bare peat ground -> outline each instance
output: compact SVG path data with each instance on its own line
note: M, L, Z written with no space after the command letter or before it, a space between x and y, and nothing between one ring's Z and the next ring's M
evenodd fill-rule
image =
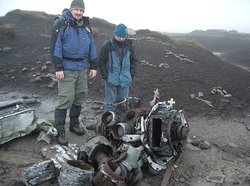
M160 92L160 100L163 101L172 98L176 101L175 109L184 108L190 126L189 139L195 137L207 141L211 144L211 148L203 150L188 143L179 164L175 167L170 185L188 185L193 186L212 185L250 185L250 138L249 134L250 122L250 73L242 69L221 60L209 51L192 43L185 43L176 42L164 35L146 30L138 30L136 34L128 36L134 41L139 61L137 68L137 73L131 88L131 95L141 99L143 108L153 98L153 92L157 87ZM39 118L53 119L53 110L56 103L56 83L54 86L51 76L53 69L50 63L49 50L49 32L54 16L39 12L28 12L16 10L0 18L0 24L14 24L15 35L9 38L1 37L0 48L0 101L20 98L24 96L29 97L35 96L39 99L40 104L33 105ZM13 140L0 146L0 185L10 185L16 180L20 179L22 169L27 166L44 160L41 154L41 148L48 145L41 142L37 143L38 132L27 136ZM99 103L103 101L103 83L99 74L97 78L89 81L89 99L83 106L82 116L90 125L100 118L102 111ZM93 26L96 30L95 39L98 52L103 42L112 34L114 25L100 19L95 18L91 20ZM145 171L142 185L160 185L163 174L156 176L151 175ZM68 131L66 126L70 143L75 143L80 146L89 136L78 137ZM219 178L225 178L222 184L207 181L215 176ZM226 91L232 97L226 97L216 92L212 93L213 89ZM57 141L53 141L50 145L54 145ZM94 135L92 130L89 135ZM11 49L3 49L7 46Z

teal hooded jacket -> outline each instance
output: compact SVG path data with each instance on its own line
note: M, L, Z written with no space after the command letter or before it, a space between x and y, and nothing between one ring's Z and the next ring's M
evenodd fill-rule
M132 41L128 39L125 40L124 43L120 43L113 38L104 43L104 44L100 51L98 58L99 69L102 76L109 85L126 87L130 86L135 75L137 59L135 55L134 48L132 44Z

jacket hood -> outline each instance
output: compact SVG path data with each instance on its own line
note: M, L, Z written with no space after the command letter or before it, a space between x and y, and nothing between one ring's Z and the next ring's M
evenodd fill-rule
M67 22L73 24L74 22L74 21L73 17L72 17L69 9L64 9L62 12L62 16L64 17Z

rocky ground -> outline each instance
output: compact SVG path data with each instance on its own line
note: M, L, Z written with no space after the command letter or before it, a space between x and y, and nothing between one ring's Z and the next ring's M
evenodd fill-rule
M192 42L178 42L164 35L146 30L140 30L129 36L134 42L139 61L137 68L137 73L131 88L131 95L140 98L143 106L148 106L148 102L153 99L153 91L158 87L160 94L160 100L164 101L172 98L176 101L175 109L183 108L190 125L189 140L179 164L175 166L170 185L250 185L250 179L250 142L249 132L250 128L250 93L250 76L249 72L223 61L204 48ZM25 12L16 10L0 18L0 25L7 24L14 24L14 35L9 37L1 37L0 48L0 101L25 97L35 97L40 101L33 106L38 117L53 120L53 110L56 103L56 83L53 79L53 70L49 56L49 29L55 16L37 12ZM41 148L48 145L42 142L37 142L38 133L33 133L27 136L13 140L0 146L0 185L9 185L20 178L22 169L27 166L44 160L41 154ZM82 117L89 123L95 123L100 117L102 112L103 88L103 83L99 74L96 78L89 81L89 99L83 106ZM103 42L112 34L114 25L100 19L95 18L91 20L95 33L95 39L98 52ZM145 171L143 185L160 185L164 174L153 176ZM78 137L66 130L70 143L82 144L89 136ZM209 149L203 149L190 143L195 139L208 141L211 145ZM57 144L54 139L50 145Z

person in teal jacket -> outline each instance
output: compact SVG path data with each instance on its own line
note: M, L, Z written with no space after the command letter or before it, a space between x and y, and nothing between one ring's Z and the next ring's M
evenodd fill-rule
M65 135L65 122L68 108L70 109L69 113L70 121L69 123L71 131L78 135L84 135L84 130L80 125L79 118L81 111L81 106L86 99L88 88L88 72L90 78L94 78L96 76L98 67L96 50L93 37L89 25L89 18L83 16L85 9L85 5L83 0L73 0L69 9L64 9L62 15L56 19L52 28L51 47L51 58L54 65L56 77L58 81L58 103L55 109L55 127L58 131L57 142L62 145L67 145L68 141Z
M114 111L114 102L121 99L127 98L129 95L129 88L135 75L136 70L136 66L137 60L132 40L128 39L128 34L127 27L123 24L118 24L115 28L113 37L109 40L105 42L100 51L98 58L99 69L102 76L105 82L105 88L104 92L105 96L104 101L104 112L110 111Z

